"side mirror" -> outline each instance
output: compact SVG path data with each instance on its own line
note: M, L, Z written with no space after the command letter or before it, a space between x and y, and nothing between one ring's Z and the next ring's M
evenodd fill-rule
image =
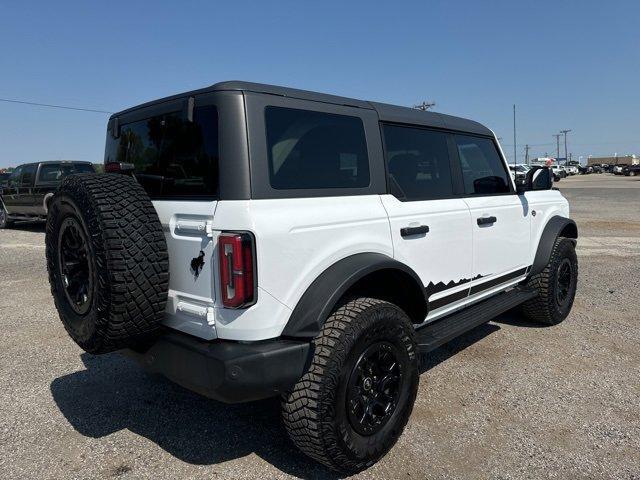
M546 190L551 190L553 183L553 176L551 170L547 167L535 166L528 171L524 180L516 184L516 189L519 194L527 191Z

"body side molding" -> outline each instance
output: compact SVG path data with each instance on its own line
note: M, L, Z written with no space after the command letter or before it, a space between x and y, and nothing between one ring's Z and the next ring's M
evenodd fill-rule
M577 226L573 220L562 216L552 216L545 226L539 241L534 261L529 275L535 275L541 272L547 264L551 255L554 243L558 236L565 236L568 238L577 239L578 235Z
M415 319L422 315L426 317L427 301L424 285L416 273L408 266L386 255L378 253L360 253L345 258L334 264L317 277L301 297L293 311L282 333L284 337L313 338L319 333L326 319L342 296L359 281L372 274L389 274L390 279L397 278L409 280L409 285L415 285L406 295L412 294L414 299L419 299ZM422 322L423 318L416 322Z

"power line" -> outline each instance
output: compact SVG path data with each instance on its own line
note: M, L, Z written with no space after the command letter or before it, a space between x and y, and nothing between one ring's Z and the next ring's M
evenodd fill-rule
M95 109L68 106L64 105L47 104L34 102L0 98L0 101L9 103L20 104L45 107L79 111L99 113L110 114L115 113L113 112Z

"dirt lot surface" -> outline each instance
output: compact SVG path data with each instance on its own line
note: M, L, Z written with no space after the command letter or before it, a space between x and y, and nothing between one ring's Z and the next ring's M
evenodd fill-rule
M549 478L568 479L585 478L640 479L640 179L602 174L567 178L557 184L569 200L581 234L578 251L580 266L578 295L571 315L562 325L544 329L524 323L517 315L506 315L444 346L425 359L418 398L408 426L395 448L379 463L358 478L463 478ZM230 406L204 399L157 376L150 376L116 353L98 357L84 354L67 336L55 313L46 277L42 226L20 225L0 233L0 473L1 479L126 478L176 479L181 478L282 478L287 477L334 478L333 474L299 454L287 438L279 419L277 400Z

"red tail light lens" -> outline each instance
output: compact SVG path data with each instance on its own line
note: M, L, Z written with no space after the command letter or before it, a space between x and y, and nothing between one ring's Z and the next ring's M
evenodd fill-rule
M222 233L218 240L218 247L223 307L232 308L238 308L245 307L253 303L255 295L254 266L254 243L252 235L247 233Z

